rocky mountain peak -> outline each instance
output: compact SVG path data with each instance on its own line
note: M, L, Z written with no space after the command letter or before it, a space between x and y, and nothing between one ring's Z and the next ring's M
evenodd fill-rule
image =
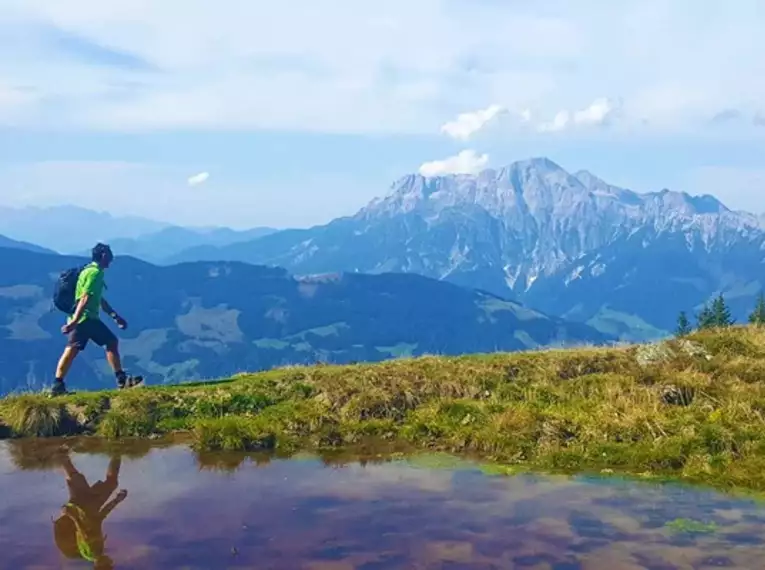
M428 177L413 173L398 179L390 188L389 195L372 201L356 215L361 218L385 217L417 211L431 215L446 208L478 206L497 217L515 217L519 211L553 211L557 205L589 200L586 187L559 165L547 158L532 158L512 163L499 169L486 169L474 175L459 174Z
M763 222L754 215L732 212L711 195L695 196L666 189L657 192L642 194L612 185L585 169L572 174L547 157L536 157L518 161L498 169L487 169L474 175L461 174L430 177L413 174L402 177L392 185L388 195L369 204L355 216L369 223L404 215L420 216L430 227L448 225L458 211L463 216L481 210L502 227L506 237L512 241L512 259L520 255L538 267L547 269L619 239L628 237L639 231L648 231L656 237L666 232L681 232L689 243L698 243L710 248L721 240L726 243L736 235L747 235L761 231Z

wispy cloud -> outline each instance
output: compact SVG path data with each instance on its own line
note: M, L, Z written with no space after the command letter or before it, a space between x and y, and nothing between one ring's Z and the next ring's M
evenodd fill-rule
M460 113L455 120L446 123L441 127L441 131L454 139L463 140L467 140L474 134L482 129L490 122L504 112L506 112L505 108L497 104L493 104L487 108L472 112Z
M569 125L571 121L570 111L562 110L557 113L552 121L543 123L538 126L538 130L541 132L556 132L565 130Z
M420 166L419 173L426 177L432 177L450 174L476 174L482 170L487 166L489 159L487 154L478 154L472 149L462 150L458 155L441 160L437 160L426 162Z
M645 120L652 126L700 127L718 110L733 106L743 92L751 102L765 99L765 62L760 54L765 53L765 15L752 0L731 11L724 3L710 4L693 19L691 1L626 0L604 7L599 0L583 0L576 4L557 1L542 8L515 2L474 3L456 0L391 0L376 5L350 0L321 4L295 0L268 3L238 2L236 16L205 0L151 2L134 0L51 2L47 0L4 0L0 18L0 50L14 55L0 60L0 75L7 84L32 86L41 94L18 123L118 131L184 128L227 129L278 129L331 132L431 133L446 120L444 109L478 109L490 100L507 109L534 109L534 116L548 118L542 130L578 132L570 127L605 124L611 115L611 100L577 111L575 101L585 101L596 90L624 101L627 120L618 122L625 129ZM475 114L465 113L445 125L444 134L465 141L501 114L495 106ZM46 28L57 31L47 39L32 31ZM114 90L133 81L140 83L141 89ZM752 128L751 121L742 121L738 128ZM178 25L178 12L184 13L183 25ZM268 72L252 73L261 64ZM755 109L740 108L749 117Z
M717 113L711 118L710 122L719 124L720 123L727 123L732 121L741 119L742 115L741 111L737 109L726 109Z
M611 99L605 98L599 98L594 101L586 108L573 112L566 110L559 111L551 122L543 123L539 125L538 130L541 132L551 132L562 131L572 127L586 127L603 126L609 123L618 111L618 107Z
M189 186L196 186L202 184L208 180L209 176L209 172L202 172L188 178L187 182Z
M765 115L758 112L751 113L745 113L738 109L725 109L717 113L708 121L712 124L745 123L750 123L756 127L761 127L765 126Z
M52 26L44 26L40 31L41 40L58 54L65 55L83 63L100 66L110 66L130 70L151 70L156 69L147 60L125 50L113 48L90 39L83 35L71 32Z
M607 124L617 111L617 106L613 101L607 98L599 98L593 102L590 106L580 111L574 112L574 123L578 125L589 126L598 126Z

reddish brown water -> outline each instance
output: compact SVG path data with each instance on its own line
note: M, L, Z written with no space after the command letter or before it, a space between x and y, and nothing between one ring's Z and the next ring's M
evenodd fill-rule
M416 569L650 570L735 568L753 570L765 567L765 506L707 491L626 481L537 476L492 476L469 462L437 455L383 462L322 458L308 455L284 459L238 454L208 454L200 457L185 446L123 446L108 453L100 444L79 440L71 453L59 449L60 442L0 442L0 569L94 568L79 552L97 559L96 568L139 569L282 569L347 570ZM103 510L117 496L123 498L109 513ZM85 534L79 549L75 537L77 527ZM62 506L69 500L75 505L62 516Z

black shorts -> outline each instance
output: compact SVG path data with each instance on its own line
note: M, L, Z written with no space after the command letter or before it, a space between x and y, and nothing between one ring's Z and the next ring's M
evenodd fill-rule
M68 345L80 351L84 350L90 340L99 346L104 347L112 346L117 343L117 338L113 332L99 319L88 319L78 325L68 334Z

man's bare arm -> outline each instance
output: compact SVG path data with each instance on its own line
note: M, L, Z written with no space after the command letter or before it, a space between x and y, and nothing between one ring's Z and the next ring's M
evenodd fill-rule
M71 318L62 328L62 333L67 334L74 330L82 315L85 309L89 296L85 293L79 300L77 304L74 312Z
M105 298L102 298L101 303L101 307L117 324L122 329L126 328L127 324L125 320L112 308Z
M101 303L101 309L105 312L111 317L114 318L118 316L117 312L111 306L106 300L105 298L102 298Z
M87 304L90 295L84 294L80 299L77 305L74 313L72 317L72 323L77 323L81 318Z

